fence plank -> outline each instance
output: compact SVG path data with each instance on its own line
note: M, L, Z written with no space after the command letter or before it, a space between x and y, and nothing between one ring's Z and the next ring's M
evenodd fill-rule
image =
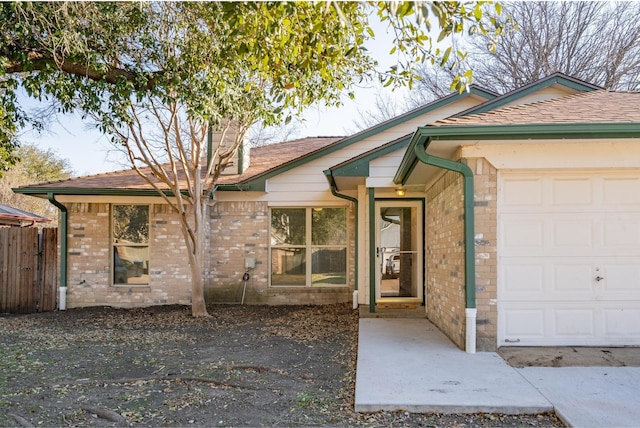
M20 237L21 255L20 268L18 286L18 292L20 296L20 305L19 309L20 313L32 313L36 312L36 299L37 279L38 257L38 229L34 228L24 228Z
M9 312L8 306L9 304L9 277L9 271L7 263L8 259L9 228L4 227L0 229L0 313L4 313Z
M38 311L38 302L41 310L55 310L56 306L57 272L57 229L49 229L50 231L43 232L43 253L45 253L46 263L40 266L41 278L47 278L42 281L39 291L37 286L39 273L38 264L38 229L10 227L11 228L0 228L0 313L32 313Z
M42 230L42 245L41 272L42 276L41 283L40 308L42 312L55 310L57 306L56 303L58 284L58 272L57 268L58 262L57 240L58 232L58 228L46 228Z

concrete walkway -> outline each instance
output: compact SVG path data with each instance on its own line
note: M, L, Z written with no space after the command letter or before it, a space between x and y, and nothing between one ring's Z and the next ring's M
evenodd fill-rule
M507 365L501 357L491 352L468 354L460 350L441 332L426 319L396 319L362 318L360 322L356 381L355 410L361 412L404 410L412 412L466 413L491 412L510 414L537 413L555 410L558 415L568 426L583 427L640 427L640 367L574 367L558 368L534 367L515 369Z
M421 413L428 412L453 413L494 412L505 414L539 413L553 410L553 406L528 382L495 353L468 354L460 350L442 333L426 319L369 319L360 319L355 401L355 410L359 412L372 412L380 410L404 410Z

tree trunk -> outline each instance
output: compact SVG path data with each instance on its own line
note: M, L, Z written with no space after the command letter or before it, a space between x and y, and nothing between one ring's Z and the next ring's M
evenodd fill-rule
M204 231L204 216L205 212L202 201L200 180L196 180L194 188L192 191L192 201L191 210L193 214L193 236L188 233L188 224L183 224L182 228L184 236L186 242L191 242L192 246L187 245L191 270L192 297L192 316L197 317L205 317L209 316L206 307L204 296L204 287L202 275L203 269L203 257L205 240L203 235ZM196 168L194 176L200 177L200 169ZM182 216L182 221L187 222L187 216Z
M202 275L202 268L201 264L194 260L190 260L192 279L192 316L197 317L205 317L209 316L206 307L204 296L204 289Z

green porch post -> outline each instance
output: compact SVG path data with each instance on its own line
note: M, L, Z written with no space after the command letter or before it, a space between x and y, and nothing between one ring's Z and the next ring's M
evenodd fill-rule
M376 230L375 226L376 222L375 203L375 188L368 188L369 216L369 243L370 241L369 268L370 292L369 307L370 313L376 313L376 254L377 250L376 245Z

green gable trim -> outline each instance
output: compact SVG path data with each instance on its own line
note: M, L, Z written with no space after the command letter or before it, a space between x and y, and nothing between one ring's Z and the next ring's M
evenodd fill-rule
M250 184L235 184L219 185L216 191L260 191L264 192L265 190L264 186L267 181L257 181Z
M39 187L25 187L23 188L14 188L11 190L15 193L35 196L40 195L45 196L49 194L56 195L65 195L108 196L161 196L159 192L155 190L135 189L96 189L74 188L61 188ZM172 191L162 191L165 195L170 197L175 195ZM190 194L186 191L181 191L183 195L187 196Z
M403 148L407 146L411 139L411 135L408 135L378 148L372 150L364 154L343 163L330 169L332 176L353 177L369 177L369 166L370 162L380 157Z
M478 87L472 86L468 92L461 93L454 93L433 102L353 135L345 138L307 155L291 162L261 174L236 186L220 186L219 190L239 190L266 191L266 181L270 178L344 148L420 116L428 112L442 107L471 95L475 95L487 99L496 98L496 94Z
M557 84L582 92L590 92L596 90L602 89L601 87L577 80L564 75L553 74L546 78L503 95L477 106L453 115L452 117L459 117L474 114L484 113L499 108L504 105L524 97L530 94L548 87Z
M404 184L417 164L418 160L415 150L417 146L427 147L432 141L469 140L550 139L591 139L614 138L640 138L640 123L606 123L562 123L540 124L510 125L473 125L433 126L419 127L412 137L409 147L405 154L394 178L394 184Z

